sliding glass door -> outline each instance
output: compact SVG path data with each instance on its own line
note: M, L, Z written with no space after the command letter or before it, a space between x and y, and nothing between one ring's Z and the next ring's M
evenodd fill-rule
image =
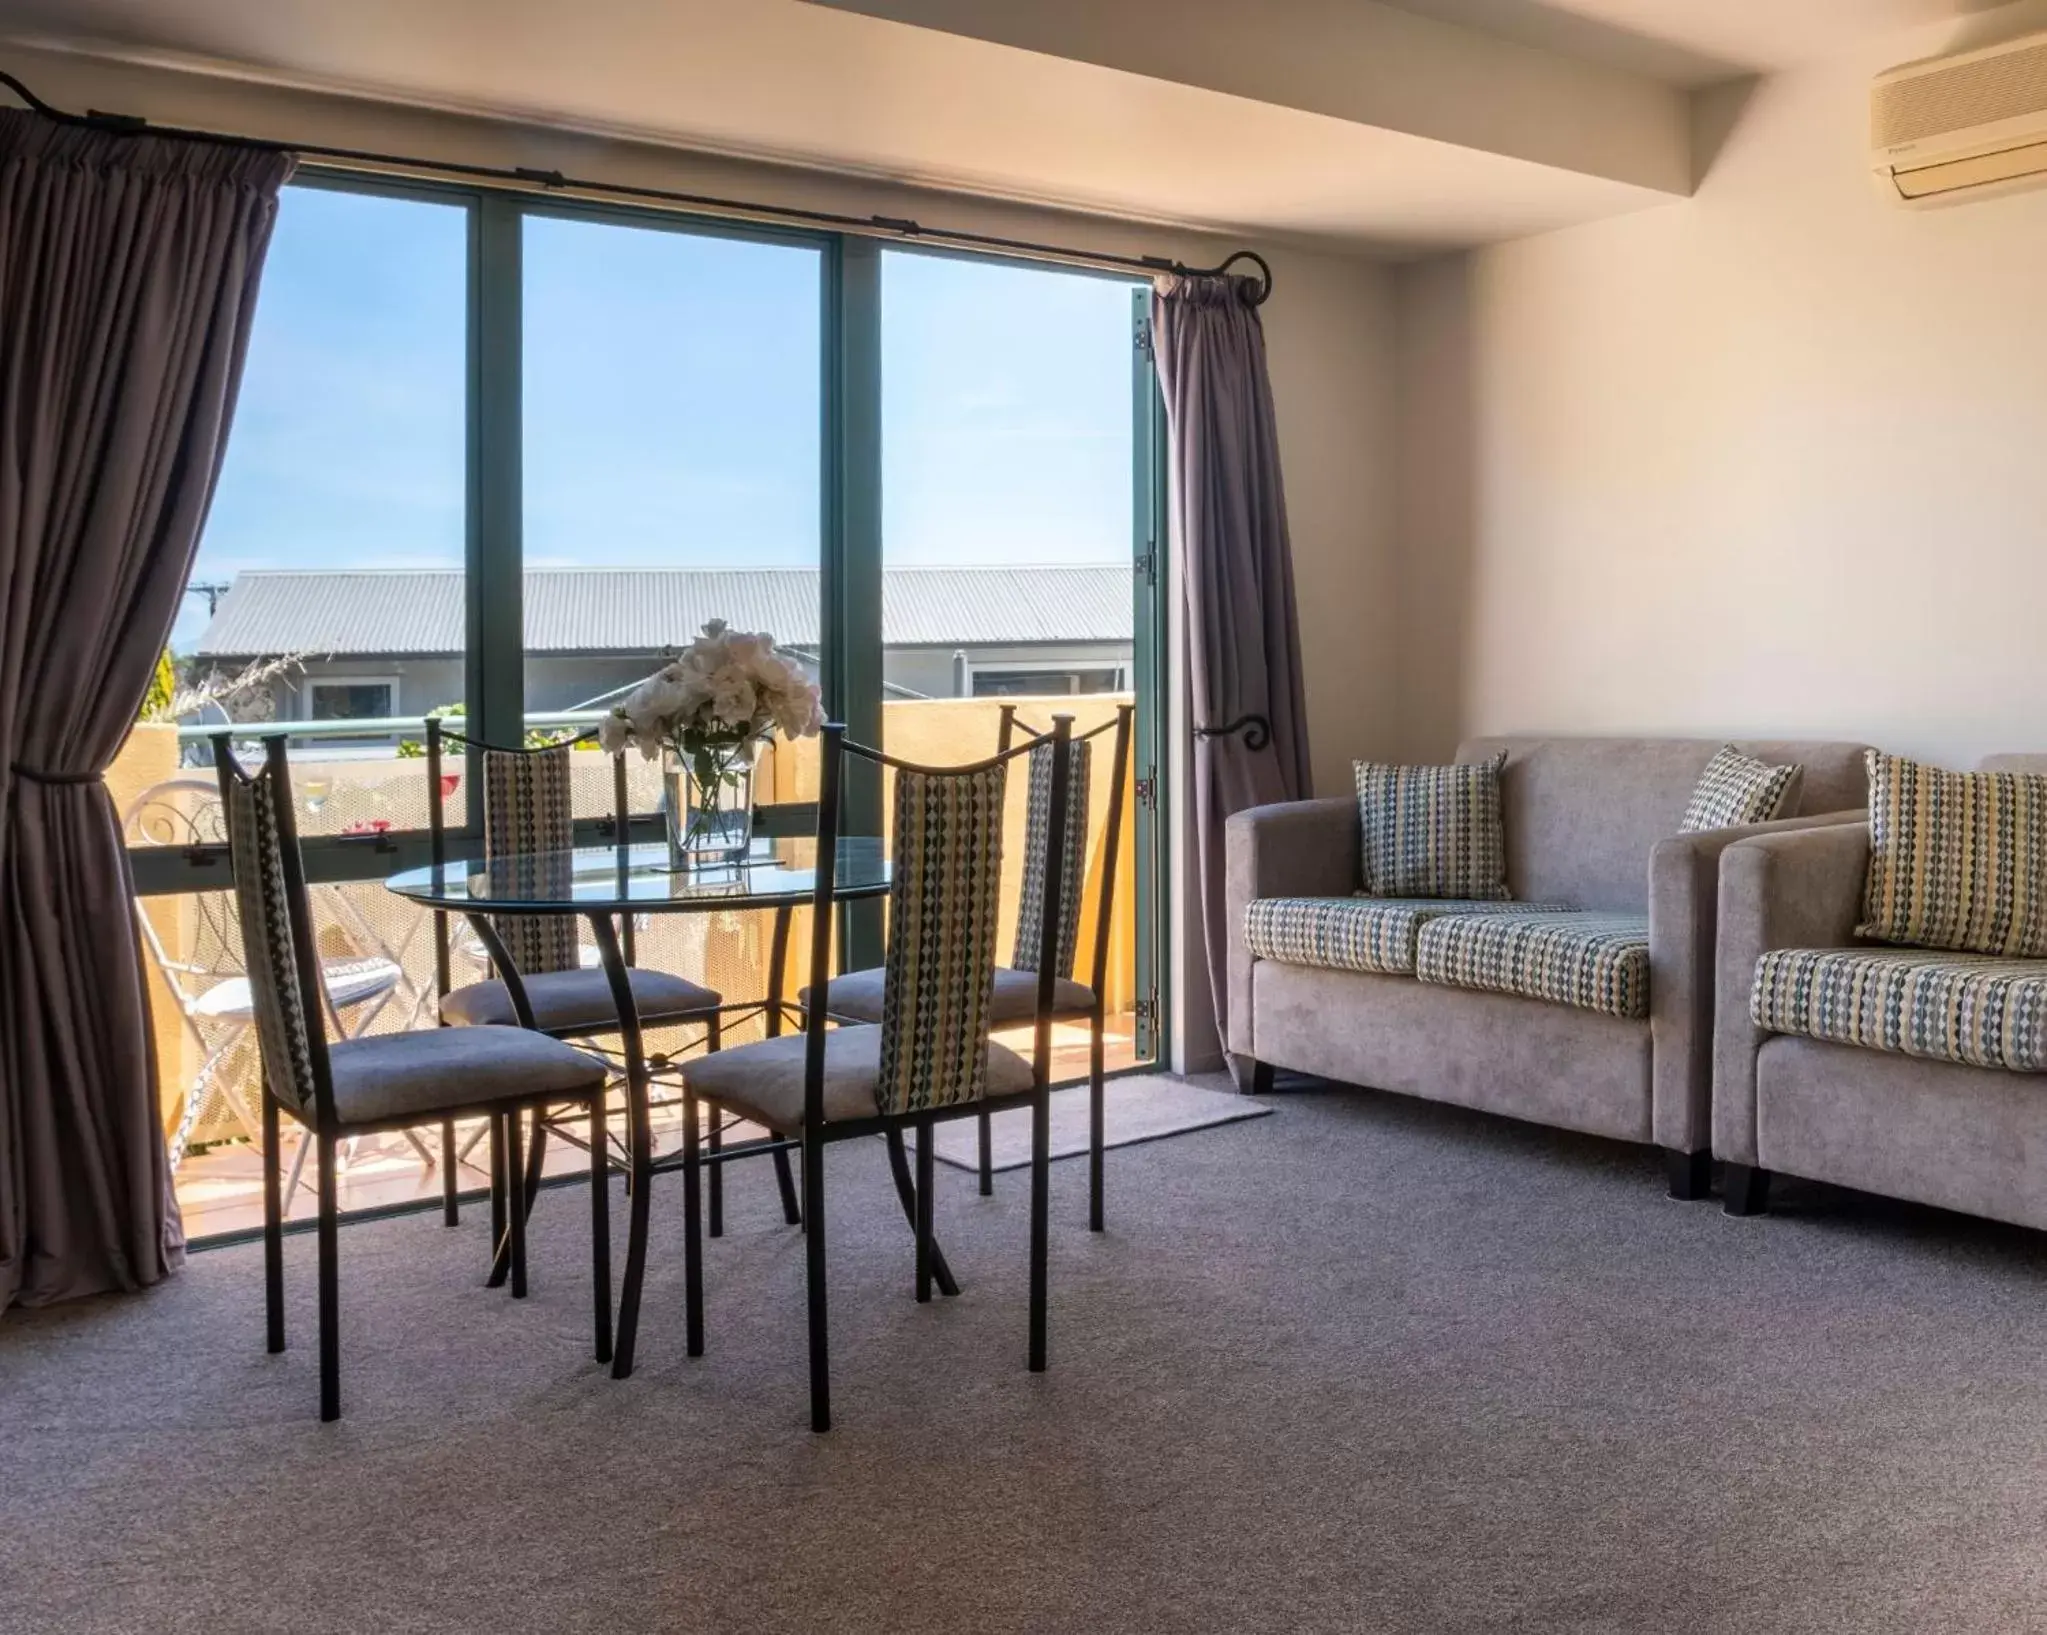
M911 759L955 763L993 753L1006 732L1049 730L1054 713L1070 714L1083 735L1134 706L1147 744L1155 711L1155 555L1148 562L1155 448L1149 351L1140 330L1145 296L1123 277L946 253L890 249L881 252L882 428L881 718L890 749ZM1087 971L1096 938L1106 939L1107 1063L1113 1072L1155 1056L1149 947L1151 812L1136 799L1157 786L1126 764L1120 833L1108 834L1113 732L1090 741L1092 781L1080 958ZM1005 872L1005 926L1016 925L1024 846L1024 802L1012 798ZM1061 1026L1054 1041L1060 1078L1085 1073L1087 1028ZM1110 916L1100 918L1101 887L1114 853ZM1133 398L1133 363L1144 388Z
M257 1062L220 822L210 737L225 729L248 758L267 734L289 739L333 1031L352 1035L437 1025L434 923L387 894L380 881L427 854L426 717L439 714L495 744L577 735L712 618L773 634L856 733L938 761L988 753L1004 702L1038 725L1054 706L1094 719L1134 698L1144 736L1153 716L1156 612L1143 547L1156 472L1151 379L1126 280L882 250L870 240L694 220L518 193L311 175L285 190L225 469L157 692L110 779L130 836L178 1186L194 1238L251 1227L259 1209ZM1123 1063L1149 1057L1150 809L1138 806L1119 875L1115 1005ZM638 956L744 996L761 991L767 936L737 915L650 921ZM345 1207L400 1206L438 1194L437 1144L394 1138L358 1144L345 1167ZM760 763L756 799L799 802L814 794L815 744L773 746ZM458 848L476 845L481 806L470 763L455 755L438 785ZM575 757L578 830L594 840L612 806L607 762ZM657 769L633 763L631 806L659 834ZM852 916L847 959L879 958L879 915ZM884 822L880 788L856 790L856 827ZM458 926L453 941L457 982L485 971ZM1141 747L1131 790L1157 787Z

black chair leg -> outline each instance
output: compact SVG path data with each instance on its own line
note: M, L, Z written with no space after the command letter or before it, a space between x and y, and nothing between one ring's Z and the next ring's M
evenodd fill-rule
M444 1225L454 1227L459 1225L459 1194L458 1169L459 1161L455 1126L452 1120L444 1120L441 1127L441 1163L443 1186Z
M714 1162L709 1165L708 1183L708 1233L713 1238L723 1237L724 1228L724 1172L722 1163ZM706 1052L716 1052L722 1048L722 1020L713 1012L706 1024ZM722 1149L722 1132L719 1110L711 1106L708 1148L714 1158Z
M932 1122L926 1118L917 1126L916 1194L915 1222L916 1228L916 1298L919 1303L928 1303L932 1296L932 1264L934 1197L934 1143Z
M722 1120L719 1112L714 1106L710 1111L707 1138L707 1151L712 1161L707 1165L708 1173L706 1178L708 1223L708 1235L713 1238L722 1238L724 1230L723 1208L724 1204L723 1165L715 1160L722 1151Z
M608 1107L605 1092L600 1090L593 1099L589 1128L592 1256L593 1312L596 1360L602 1363L612 1359L610 1233L608 1139Z
M341 1411L339 1353L338 1257L338 1203L336 1139L330 1131L318 1134L318 1293L321 1420L326 1423L339 1419Z
M1098 1007L1091 1020L1090 1068L1089 1228L1098 1233L1105 1229L1104 1214L1105 1072L1105 1018Z
M1047 1308L1049 1183L1049 1089L1040 1083L1032 1104L1031 1216L1030 1231L1030 1313L1029 1370L1042 1373L1047 1367Z
M831 1429L826 1248L822 1142L812 1137L805 1140L803 1172L803 1209L806 1227L806 1269L811 1427L818 1434Z
M523 1205L526 1216L530 1219L541 1189L549 1132L545 1107L535 1107L526 1159L523 1195Z
M509 1272L509 1258L507 1236L507 1195L504 1134L505 1114L491 1113L489 1128L489 1156L491 1183L491 1234L492 1262L486 1281L486 1287L494 1288L502 1286Z
M685 1087L684 1108L684 1161L686 1349L688 1357L702 1356L704 1346L702 1220L700 1124L702 1103Z
M803 1223L789 1151L778 1147L771 1153L786 1223L794 1227Z
M262 1098L263 1162L264 1266L266 1331L266 1350L273 1355L286 1349L283 1274L283 1215L281 1181L281 1119L277 1102L265 1086L258 1091Z
M992 1119L989 1111L983 1110L977 1115L978 1191L981 1196L993 1196Z
M901 1127L888 1128L885 1138L892 1174L904 1214L914 1231L918 1220L917 1191L912 1181L909 1162L905 1154ZM959 1287L935 1238L931 1246L932 1275L939 1291L949 1298L958 1295Z
M508 1202L507 1229L510 1291L514 1300L527 1297L526 1229L527 1225L521 1121L521 1114L516 1110L505 1114L505 1169L517 1192Z
M1725 1167L1725 1212L1731 1216L1747 1217L1767 1212L1771 1175L1766 1169L1730 1163Z
M1712 1155L1710 1151L1686 1152L1665 1148L1664 1152L1670 1198L1682 1201L1696 1201L1707 1197L1710 1193L1712 1176Z

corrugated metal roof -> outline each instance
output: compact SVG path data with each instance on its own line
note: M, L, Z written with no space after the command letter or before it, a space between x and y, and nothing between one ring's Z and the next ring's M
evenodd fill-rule
M713 616L741 629L770 631L785 646L814 646L819 640L819 574L801 569L575 569L531 571L526 575L525 628L529 652L655 652L684 644ZM246 571L238 575L197 644L198 654L226 658L301 652L326 656L458 654L463 649L464 585L462 574L442 571L292 571ZM892 569L884 574L884 644L891 646L950 646L1069 642L1129 642L1133 636L1130 569L1110 566Z

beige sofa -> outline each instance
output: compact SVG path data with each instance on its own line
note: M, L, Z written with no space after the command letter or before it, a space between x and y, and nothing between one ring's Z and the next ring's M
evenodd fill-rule
M1360 834L1356 801L1332 798L1246 810L1228 824L1228 901L1236 933L1230 968L1228 1050L1248 1061L1253 1088L1269 1090L1274 1067L1447 1102L1666 1149L1674 1196L1701 1197L1711 1166L1711 1047L1719 855L1733 841L1826 818L1678 836L1695 783L1722 740L1536 737L1478 739L1460 746L1460 762L1506 751L1502 780L1508 886L1522 904L1558 905L1583 917L1556 933L1638 937L1647 951L1627 983L1631 1005L1592 1008L1614 985L1582 984L1575 1003L1420 978L1432 941L1447 942L1458 928L1427 919L1411 933L1411 958L1265 957L1244 933L1253 903L1262 899L1319 900L1333 917L1360 887ZM1863 746L1836 742L1742 742L1742 751L1771 763L1805 766L1801 812L1831 815L1836 825L1867 800Z
M1727 1166L1726 1205L1730 1213L1749 1214L1765 1209L1771 1172L1784 1173L2038 1228L2047 1224L2047 1078L2040 1072L1979 1065L1760 1027L1749 1004L1764 954L1777 950L1844 951L1879 947L1856 940L1871 846L1868 826L1860 822L1742 840L1723 855L1717 983L1727 1000L1718 1011L1714 1051L1713 1147ZM2047 754L1987 759L1982 770L2047 773ZM1935 1026L1912 1043L1921 1052L1953 1048L1947 1028ZM2004 1045L2026 1045L2038 1061L2041 1037L2012 1026L2008 1009ZM1969 956L1928 954L1934 962L1968 961Z

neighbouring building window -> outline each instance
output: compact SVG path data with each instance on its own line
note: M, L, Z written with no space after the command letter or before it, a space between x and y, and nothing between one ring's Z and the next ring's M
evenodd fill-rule
M1118 691L1123 685L1121 672L1114 668L1089 668L1085 669L1035 670L1003 669L977 670L972 677L972 696L986 697L1108 693Z
M387 680L351 680L347 681L314 681L309 684L310 718L315 721L372 720L391 717L396 714L395 702L396 684Z

